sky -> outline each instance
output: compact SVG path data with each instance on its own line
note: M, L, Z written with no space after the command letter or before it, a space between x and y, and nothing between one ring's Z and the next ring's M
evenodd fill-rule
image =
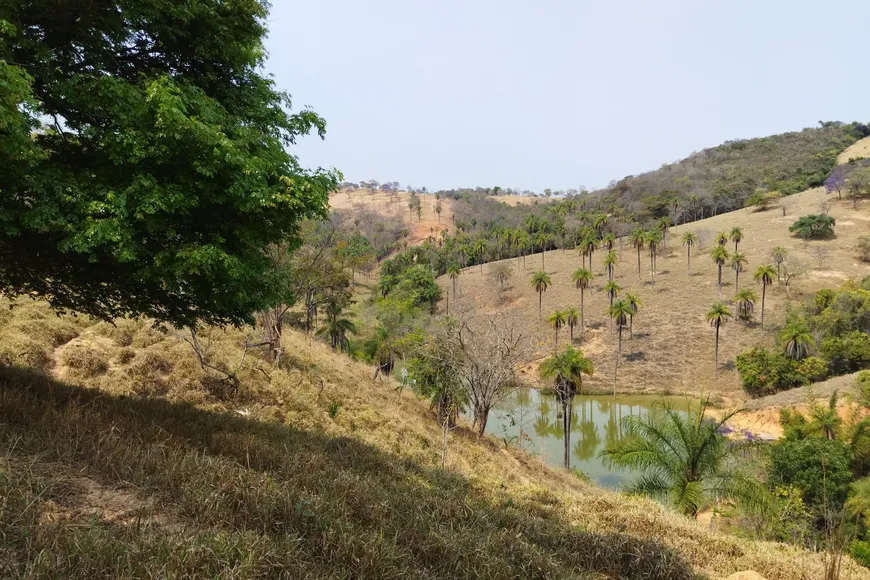
M327 138L303 137L292 150L305 167L337 167L349 181L377 179L436 189L501 186L535 191L604 186L614 179L651 170L727 140L762 136L816 126L819 120L870 121L868 105L870 38L863 30L870 17L870 2L859 0L742 0L720 1L676 0L635 1L603 0L272 0L267 68L280 88L292 94L294 110L308 105L327 120Z

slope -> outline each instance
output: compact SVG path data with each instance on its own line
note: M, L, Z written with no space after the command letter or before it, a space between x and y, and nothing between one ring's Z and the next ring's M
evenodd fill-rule
M655 285L651 283L648 251L641 252L639 275L637 252L626 244L616 246L620 259L614 279L626 291L636 292L643 304L633 322L633 338L623 337L623 355L618 372L617 390L625 392L692 393L706 392L728 400L743 400L738 374L733 368L733 358L744 349L760 344L771 344L784 319L788 304L822 288L836 286L849 279L870 275L870 265L858 261L854 249L858 237L870 230L870 205L863 203L854 211L850 202L826 195L823 188L815 188L786 198L786 216L778 209L764 212L742 209L671 229L665 249L658 255ZM543 295L543 319L556 310L580 306L580 293L571 282L571 273L581 266L581 258L571 250L553 250L542 258L540 252L521 260L503 260L515 270L508 289L502 292L486 273L498 262L485 265L483 276L477 265L464 269L459 279L459 297L451 302L469 311L472 318L490 316L497 312L517 321L535 339L537 348L524 370L529 381L537 382L536 364L554 350L555 332L538 318L538 295L530 285L531 275L542 268L549 273L553 284ZM742 228L744 239L738 246L749 262L739 280L740 287L753 286L761 295L761 289L751 279L756 266L770 262L769 251L778 245L787 249L791 260L802 263L808 272L788 285L776 284L767 290L764 336L757 323L747 324L733 320L723 327L720 337L720 371L715 377L713 366L714 332L703 318L709 307L720 299L717 284L717 269L709 255L715 233L729 231L735 226ZM575 342L594 361L598 371L587 386L605 393L612 388L617 339L607 314L608 299L603 290L607 278L602 261L605 252L600 250L593 255L594 282L585 294L586 332L575 331ZM819 212L823 201L831 204L830 214L837 219L835 240L805 242L789 233L788 228L799 216ZM683 231L696 231L707 241L703 248L694 248L690 268L687 264L687 252L678 242ZM735 293L735 274L727 265L723 270L722 300L729 303ZM445 292L451 287L450 280L443 276L438 280ZM568 333L564 329L559 340L565 345ZM756 306L757 321L761 303ZM733 242L727 248L733 253Z
M116 326L54 314L43 304L22 302L2 316L3 360L13 360L25 344L39 368L0 368L0 438L4 451L0 467L0 576L11 578L193 578L446 577L689 578L700 572L716 578L751 567L768 578L817 578L822 558L782 545L752 542L715 533L644 500L627 498L588 485L571 474L554 471L522 452L498 449L490 440L477 440L462 429L450 433L446 469L440 469L441 433L424 403L394 383L371 381L371 368L332 353L327 347L290 331L285 338L288 355L278 370L248 349L242 386L233 392L217 388L214 374L201 370L177 330L153 327L146 321L118 321ZM200 338L216 368L236 365L249 334L241 330L204 329ZM855 569L851 578L870 578L866 570Z

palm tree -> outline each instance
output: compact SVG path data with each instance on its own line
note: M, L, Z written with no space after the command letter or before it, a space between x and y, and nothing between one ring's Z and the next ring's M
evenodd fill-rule
M594 251L598 248L597 240L593 237L589 236L581 243L584 253L588 256L590 269L591 269L592 265L592 258Z
M729 238L727 233L723 232L720 232L716 235L715 240L719 246L720 245L724 246L728 242Z
M593 279L593 275L591 271L585 268L578 268L572 275L572 280L574 283L576 288L580 289L581 295L580 307L581 325L581 331L585 330L584 298L585 292Z
M570 339L573 344L574 338L574 329L580 320L581 316L580 312L574 307L570 307L564 311L566 323L568 325L570 333Z
M779 340L784 346L785 354L790 358L794 360L800 360L808 356L810 348L815 346L815 341L806 322L802 320L788 324L780 333Z
M667 235L669 228L673 227L673 222L670 217L666 216L660 218L657 224L658 229L660 232L663 245L666 245Z
M542 295L552 283L551 279L547 273L543 271L539 271L532 276L531 281L531 285L539 295L539 321L542 317Z
M714 374L718 375L718 353L720 328L732 317L732 313L725 304L720 302L713 305L706 315L706 320L715 330L715 344L714 367Z
M554 352L558 350L558 343L559 331L564 325L566 321L565 314L561 311L556 311L549 316L547 320L550 325L554 328L555 332Z
M526 261L526 253L531 247L531 240L528 234L524 231L517 236L516 245L518 251L522 254L523 262L523 266L525 269Z
M536 235L535 240L535 244L541 248L542 268L543 269L545 268L545 264L544 259L546 251L546 247L550 240L550 235L542 232Z
M633 310L626 300L618 300L610 306L609 313L611 319L615 321L618 329L617 354L615 363L614 374L613 392L614 398L616 397L617 375L619 363L621 356L622 334L623 330L629 319L633 314Z
M454 302L455 304L457 293L457 280L461 273L461 269L457 264L453 263L447 268L447 274L452 283L453 295Z
M751 289L743 289L736 293L734 301L735 300L740 318L745 321L749 321L751 319L755 304L758 299L757 293Z
M785 260L789 252L783 247L777 246L772 249L770 253L770 257L772 261L776 264L776 272L777 280L780 281L780 275L781 267Z
M618 283L614 281L610 281L605 285L603 289L609 298L611 308L615 299L618 295L622 288Z
M343 317L343 307L336 302L329 302L326 307L326 320L324 325L315 334L319 336L326 335L333 350L339 349L346 352L349 343L347 337L348 333L355 334L357 331L356 327L352 321Z
M637 315L639 308L642 304L636 294L631 292L627 292L624 296L625 302L629 305L631 312L629 319L630 340L633 340L633 318Z
M698 236L693 232L687 232L689 231L683 233L681 240L682 244L687 248L687 269L691 270L690 269L691 263L691 250L693 246L697 244L698 240Z
M732 229L729 235L730 239L734 242L734 251L737 252L738 250L738 244L742 241L743 237L742 231L740 227L736 226L732 228Z
M592 376L594 372L594 366L591 360L584 357L582 352L568 345L563 352L547 359L540 365L539 371L541 378L554 380L555 394L556 398L562 407L564 446L564 465L567 470L570 466L570 446L571 418L573 414L573 399L575 395L582 392L582 375Z
M488 248L488 244L486 238L479 238L474 244L472 248L472 254L479 260L480 266L480 270L482 276L483 274L483 265L484 261L483 259L484 255Z
M641 252L644 248L646 241L646 234L644 230L640 228L636 228L629 234L629 244L636 249L637 253L638 277L640 280L641 276Z
M739 291L739 275L744 269L744 267L748 262L744 254L735 251L735 253L731 257L731 266L735 273L735 291Z
M810 409L810 426L812 430L822 433L827 439L833 440L836 439L842 420L837 412L838 394L836 390L831 394L827 407L814 402Z
M604 235L601 242L608 251L612 251L615 243L616 239L613 233L608 232L608 233Z
M490 270L490 275L496 280L499 285L499 290L503 289L506 282L510 279L513 274L513 271L508 261L493 264Z
M729 456L740 448L722 434L723 427L738 411L724 413L719 419L712 419L705 415L709 402L702 400L698 409L677 410L667 402L656 402L648 416L630 415L623 418L623 438L609 441L600 455L607 467L642 471L643 475L626 490L630 493L646 495L671 502L676 509L687 516L696 517L708 497L730 495L733 491L728 484L726 468Z
M609 220L609 215L602 213L596 216L593 222L593 227L599 236L601 238L603 230L606 227Z
M716 245L711 252L711 257L718 267L718 281L719 295L721 299L722 277L722 268L729 258L729 254L726 248L722 245Z
M771 265L760 265L755 272L754 279L756 283L761 282L763 286L761 308L761 331L763 335L763 330L766 293L766 288L772 283L775 273Z
M661 232L658 230L650 230L646 235L646 242L650 253L651 275L651 283L654 287L655 281L657 254L658 245L661 241Z
M604 261L604 265L608 274L608 279L612 281L615 267L618 263L618 258L616 253L611 249L605 256Z

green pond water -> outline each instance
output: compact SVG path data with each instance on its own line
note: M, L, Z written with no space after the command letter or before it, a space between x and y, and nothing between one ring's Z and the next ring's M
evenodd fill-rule
M661 396L641 395L620 395L615 398L611 395L585 395L575 397L573 405L570 457L571 467L579 469L600 485L613 488L619 488L630 482L640 474L628 471L613 471L604 466L598 455L608 441L621 439L622 435L622 418L631 415L646 416L654 402L663 400ZM533 389L524 389L515 392L511 397L491 412L486 431L501 440L507 439L512 446L522 445L525 450L539 456L551 466L562 467L564 449L561 410L553 395L545 394ZM668 401L679 407L686 404L686 399L669 397Z

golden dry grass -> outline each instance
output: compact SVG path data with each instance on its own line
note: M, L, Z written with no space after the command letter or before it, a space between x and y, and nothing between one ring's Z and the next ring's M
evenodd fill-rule
M50 372L78 386L66 387L31 371L0 370L0 443L4 449L0 527L5 535L0 573L4 577L101 577L174 578L335 577L340 574L371 577L609 577L684 578L683 560L697 572L715 578L752 568L770 580L818 578L821 568L819 556L779 544L759 543L715 533L648 500L629 498L592 486L525 453L476 438L463 428L451 434L446 472L439 471L441 434L426 403L390 380L372 381L372 368L331 352L327 346L295 332L287 333L285 363L274 371L253 352L240 391L228 397L210 390L201 370L177 332L140 321L118 321L116 326L79 319L80 332L70 342L56 345L48 332L44 346ZM210 329L203 333L215 365L236 363L248 331ZM45 305L23 302L0 329L45 312ZM870 578L866 570L854 570L851 578ZM271 381L259 369L272 372Z
M650 285L648 252L641 253L641 275L639 279L636 252L626 244L622 251L615 278L625 291L637 292L643 305L634 323L634 340L624 337L623 358L619 368L618 391L633 393L706 393L722 397L726 402L744 400L737 371L733 369L733 358L745 349L760 344L771 345L789 304L825 287L837 287L850 278L859 279L870 274L870 265L858 261L854 249L857 238L870 230L870 203L862 203L853 211L850 202L826 195L822 187L786 197L787 216L777 208L765 212L743 209L671 229L666 250L659 255L655 288ZM768 289L764 339L759 328L733 320L720 331L720 376L714 377L713 365L714 333L703 317L711 305L719 300L716 266L709 257L713 236L720 231L729 232L734 225L742 228L744 237L738 248L750 261L739 284L762 290L751 281L756 266L767 262L770 249L778 245L813 268L807 276L792 283L790 299L784 287L776 284ZM510 288L501 296L489 277L476 266L464 269L459 279L459 304L480 318L499 312L518 321L534 337L538 348L523 371L529 381L537 381L536 365L553 350L554 332L538 319L538 296L530 285L530 276L541 268L541 253L526 257L525 267L515 259L510 261L514 270ZM605 392L611 389L617 339L607 316L608 299L602 289L607 280L602 261L605 252L598 250L593 257L595 281L586 294L587 333L576 332L576 344L594 361L597 371L587 386ZM554 285L543 295L543 316L572 305L579 308L580 294L569 280L572 272L582 264L576 252L558 250L547 252L544 263ZM788 228L799 216L818 212L822 201L832 202L831 215L837 219L836 239L806 243L788 233ZM691 271L687 267L685 250L678 240L684 230L709 230L711 239L703 250L693 249ZM733 270L724 267L722 299L729 302L735 292ZM830 247L831 255L820 269L813 254L818 246ZM452 286L444 276L438 280L445 292ZM756 308L756 322L760 311L760 303ZM562 331L563 345L568 332ZM728 243L729 252L733 252L733 243Z
M452 200L441 198L442 210L439 223L438 215L435 211L437 201L432 194L418 195L421 205L421 215L419 220L416 211L410 211L408 206L410 194L406 192L398 192L393 199L388 192L378 191L371 193L367 190L359 190L336 192L331 195L329 202L332 209L347 210L367 210L376 212L381 215L400 219L410 232L407 240L409 245L418 245L430 235L437 237L442 229L450 233L454 233L451 217L453 213Z
M499 195L495 196L489 196L488 198L505 204L510 206L527 205L533 205L535 202L544 203L550 201L545 198L541 198L529 196L507 195Z
M865 137L850 146L839 155L837 161L838 164L843 164L848 163L849 160L853 158L865 158L870 157L870 137Z

